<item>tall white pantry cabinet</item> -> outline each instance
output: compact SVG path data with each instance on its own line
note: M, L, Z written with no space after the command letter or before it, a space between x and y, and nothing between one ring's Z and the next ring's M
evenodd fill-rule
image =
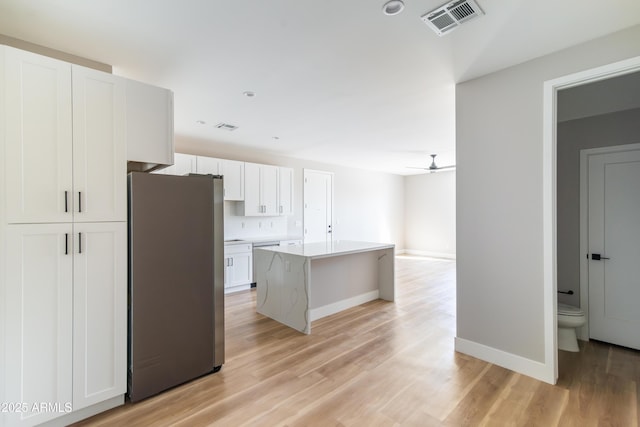
M0 426L33 425L56 419L70 412L90 414L122 403L126 387L126 215L126 189L125 80L115 76L5 46L0 46L0 247L0 373Z

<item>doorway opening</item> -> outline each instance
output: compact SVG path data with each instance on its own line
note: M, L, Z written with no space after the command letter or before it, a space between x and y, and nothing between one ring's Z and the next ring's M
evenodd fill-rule
M580 86L632 73L640 70L640 57L637 57L545 82L544 87L543 114L543 252L543 270L545 334L545 352L546 366L553 372L549 372L550 382L556 383L558 376L557 316L558 266L558 220L557 202L559 195L557 189L558 160L558 91Z

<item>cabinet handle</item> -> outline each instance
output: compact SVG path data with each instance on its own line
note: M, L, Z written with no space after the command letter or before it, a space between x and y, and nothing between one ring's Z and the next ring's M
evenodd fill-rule
M65 233L65 255L68 255L69 251L68 253L68 233Z
M82 233L78 233L79 239L78 241L79 245L79 252L77 253L81 254L82 252Z
M65 213L68 213L68 191L64 191L64 199Z
M79 209L78 212L81 213L82 211L82 202L81 193L79 190L78 195L78 205Z
M283 207L281 204L279 208L279 213L283 213Z
M234 259L233 258L229 258L230 264L230 266L233 266L234 264L233 260L234 262Z

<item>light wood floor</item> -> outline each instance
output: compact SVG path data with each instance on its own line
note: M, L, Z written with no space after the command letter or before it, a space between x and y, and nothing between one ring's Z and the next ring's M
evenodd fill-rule
M396 267L398 296L395 303L377 301L313 322L313 335L306 336L255 313L255 291L249 291L228 296L226 300L226 363L220 371L136 404L128 404L85 421L82 425L165 426L169 425L272 426L504 426L637 426L639 421L638 404L640 377L640 356L638 352L596 342L584 343L581 354L560 352L560 379L558 385L552 386L453 351L455 328L455 262L398 257Z

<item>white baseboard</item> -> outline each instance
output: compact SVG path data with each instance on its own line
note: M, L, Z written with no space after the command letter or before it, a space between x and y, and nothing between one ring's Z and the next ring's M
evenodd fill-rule
M67 426L73 423L80 421L124 404L124 395L120 395L113 398L70 413L45 423L40 426L53 427L60 427Z
M408 249L402 250L402 254L420 256L436 258L441 258L455 260L456 258L456 253L435 252L431 251L427 251ZM398 254L398 252L395 253Z
M316 308L310 309L310 322L339 312L379 298L379 290L375 290L363 294L320 307Z
M555 376L553 366L547 366L546 364L526 358L464 339L457 337L455 339L455 350L488 362L531 377L550 384L555 384Z

